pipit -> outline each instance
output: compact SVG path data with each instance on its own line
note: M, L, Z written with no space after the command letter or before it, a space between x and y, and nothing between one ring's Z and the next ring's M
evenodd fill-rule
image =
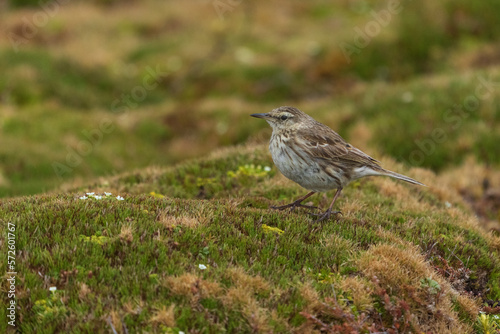
M271 126L273 130L269 146L273 161L284 176L310 191L304 196L289 204L272 208L281 210L289 208L293 209L297 207L314 208L300 203L317 192L325 192L333 189L337 189L329 208L323 213L318 215L317 221L329 219L331 215L341 213L337 211L332 211L333 206L344 187L354 180L367 176L388 176L418 185L425 185L411 178L385 169L380 166L379 162L348 143L338 134L327 126L318 122L308 115L293 107L284 106L275 109L268 113L251 114L253 117L265 119Z

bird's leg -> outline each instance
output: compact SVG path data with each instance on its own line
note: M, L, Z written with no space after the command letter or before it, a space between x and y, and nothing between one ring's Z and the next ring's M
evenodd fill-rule
M320 217L314 222L320 222L324 220L326 220L330 218L332 214L341 214L341 212L339 211L332 211L333 206L336 201L342 190L342 188L338 188L330 205L328 209L322 214L316 215Z
M306 199L316 193L313 191L311 192L291 203L286 205L275 207L277 206L271 206L270 208L278 210L283 210L289 208L292 210L297 207L299 207L308 208L313 209L317 207L300 204L302 202Z

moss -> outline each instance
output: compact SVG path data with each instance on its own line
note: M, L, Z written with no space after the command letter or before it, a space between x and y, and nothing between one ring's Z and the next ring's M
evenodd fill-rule
M381 280L384 276L374 266L377 261L356 262L375 254L373 250L400 243L412 245L413 258L399 257L402 270L414 277L415 291L425 294L422 281L439 282L441 288L448 277L443 277L430 265L417 260L427 255L425 245L441 240L433 249L433 255L451 259L449 265L457 270L466 263L472 277L477 276L475 291L482 291L485 298L498 299L497 281L500 270L497 252L489 242L485 233L475 227L459 227L458 218L450 216L446 208L436 204L433 196L410 195L421 199L420 206L433 205L433 213L411 213L391 204L390 197L377 192L379 184L367 179L358 186L347 189L338 205L341 210L354 196L363 201L363 207L345 212L339 220L315 224L305 211L289 212L270 211L266 206L278 200L252 196L264 193L282 177L278 174L260 176L261 170L244 168L246 176L256 174L245 181L245 186L227 181L229 171L239 171L238 166L265 165L269 160L265 147L248 146L229 150L163 170L154 169L108 179L104 183L124 197L122 201L116 199L117 193L97 199L80 199L83 192L26 197L2 201L0 208L4 227L9 222L16 224L16 247L31 255L18 259L16 270L25 278L19 281L18 291L32 291L18 296L20 304L31 305L32 296L43 296L45 292L40 272L65 295L63 320L50 324L54 330L98 329L109 326L106 322L110 310L116 310L118 324L125 324L128 330L136 328L159 328L161 321L175 319L176 328L185 331L203 328L249 331L253 328L281 331L313 326L307 319L315 314L332 326L343 323L336 318L321 318L321 309L332 304L335 299L345 307L342 312L359 318L361 309L370 310L384 299L370 283L372 269ZM448 300L458 312L463 326L471 326L475 319L465 314L470 307L468 288L456 291L462 297L460 306L455 299ZM201 187L208 187L208 181L186 186L186 180L196 180L195 176L227 184L203 200L197 199ZM36 328L37 319L32 312L22 310L22 328ZM369 317L364 321L384 329L392 326L389 318ZM308 291L316 296L306 302L299 291L303 283L312 284ZM142 300L139 313L131 313L126 300ZM395 290L388 289L389 298L393 299L395 307L407 307L396 300L402 296ZM105 191L102 185L87 187L98 196ZM284 189L293 197L299 189L288 183ZM409 314L426 305L409 303ZM343 288L333 295L331 287L341 281ZM174 315L160 306L176 304ZM184 198L174 198L171 194L179 194ZM155 196L148 191L158 189ZM87 321L90 312L95 316ZM313 196L314 203L321 199ZM199 270L202 263L207 269Z

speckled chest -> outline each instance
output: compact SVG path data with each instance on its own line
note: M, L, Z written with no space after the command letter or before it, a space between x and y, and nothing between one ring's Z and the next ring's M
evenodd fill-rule
M305 151L298 147L298 144L289 132L273 133L270 142L269 148L274 162L277 167L283 175L307 189L313 191L322 192L337 188L341 185L342 181L338 177L339 175L328 166L323 166L316 159L309 157ZM325 173L325 167L328 169Z

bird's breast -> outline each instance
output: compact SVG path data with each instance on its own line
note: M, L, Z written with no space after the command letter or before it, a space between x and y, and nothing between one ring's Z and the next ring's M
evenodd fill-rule
M325 172L325 168L320 161L308 155L297 143L292 140L294 138L272 135L269 147L274 163L283 175L288 178L297 183L306 189L319 192L326 191L340 187L342 182L336 175L329 172Z

